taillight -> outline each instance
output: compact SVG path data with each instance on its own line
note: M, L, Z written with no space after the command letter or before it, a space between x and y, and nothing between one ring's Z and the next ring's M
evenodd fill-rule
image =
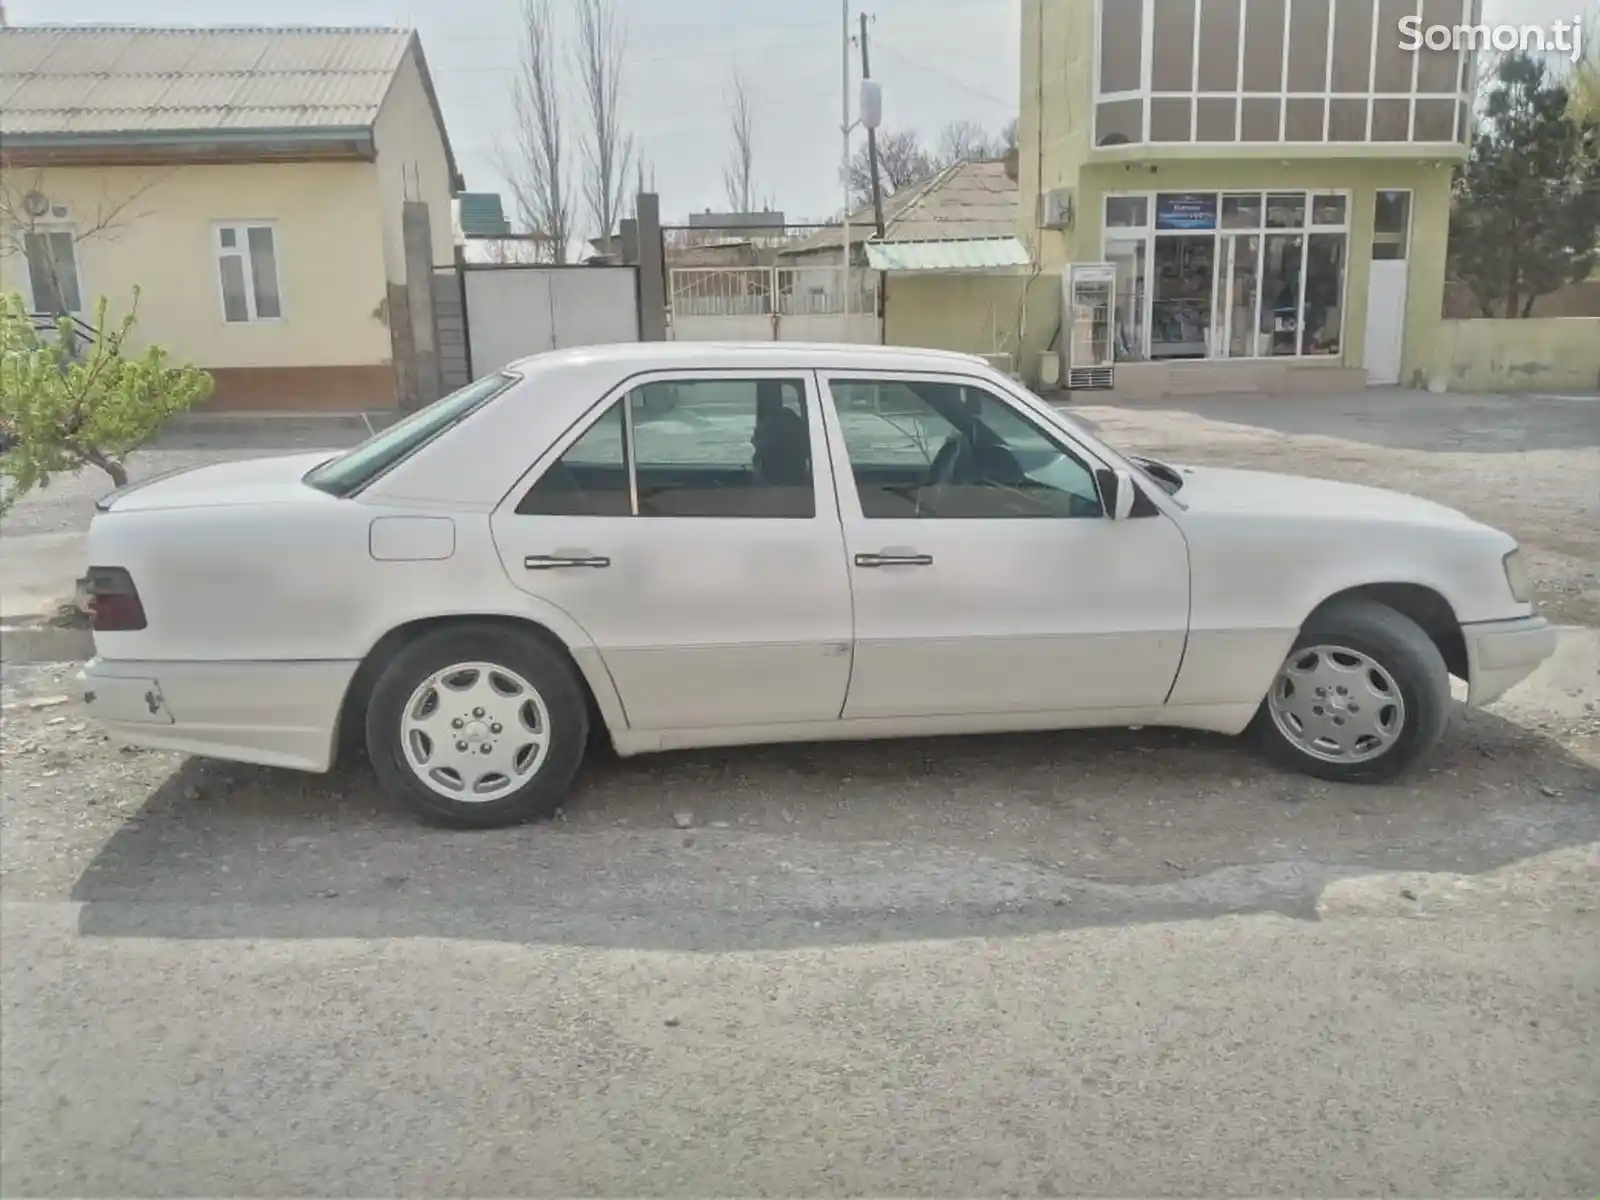
M93 629L98 632L123 632L143 630L147 625L146 616L134 582L127 570L117 567L90 567L87 578L90 609L93 616Z

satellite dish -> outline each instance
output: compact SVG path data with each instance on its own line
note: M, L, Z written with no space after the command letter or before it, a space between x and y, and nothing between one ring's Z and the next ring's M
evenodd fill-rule
M23 199L23 209L28 216L36 219L44 216L49 212L50 206L48 198L40 191L34 190L27 193Z

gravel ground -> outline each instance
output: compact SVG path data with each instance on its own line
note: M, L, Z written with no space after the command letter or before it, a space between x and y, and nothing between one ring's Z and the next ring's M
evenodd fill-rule
M559 822L485 835L424 830L378 793L359 762L326 779L117 749L86 724L64 664L0 669L0 1192L18 1195L731 1194L1590 1194L1600 1173L1600 1053L1592 1023L1600 996L1600 639L1574 633L1559 667L1488 712L1460 713L1432 769L1394 786L1342 789L1268 767L1230 740L1156 730L691 753L593 764ZM1078 409L1113 440L1180 461L1266 466L1409 489L1484 516L1523 539L1555 620L1600 625L1599 405L1549 400L1448 405L1393 397L1332 405L1202 402L1189 411ZM18 511L44 529L73 529L82 505L64 491Z

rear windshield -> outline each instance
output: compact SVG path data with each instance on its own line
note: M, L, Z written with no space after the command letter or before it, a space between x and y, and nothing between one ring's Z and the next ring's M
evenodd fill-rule
M418 411L375 435L347 452L316 467L303 478L306 483L335 496L350 496L442 432L463 420L511 385L516 377L495 373L478 380Z

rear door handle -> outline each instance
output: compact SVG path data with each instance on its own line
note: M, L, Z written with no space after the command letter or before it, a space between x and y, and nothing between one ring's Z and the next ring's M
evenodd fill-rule
M588 555L531 555L524 558L524 566L526 570L545 570L579 568L606 568L610 566L610 559L604 556Z
M892 566L923 566L932 565L934 561L932 555L912 553L867 553L854 555L855 566L866 568L874 568Z

